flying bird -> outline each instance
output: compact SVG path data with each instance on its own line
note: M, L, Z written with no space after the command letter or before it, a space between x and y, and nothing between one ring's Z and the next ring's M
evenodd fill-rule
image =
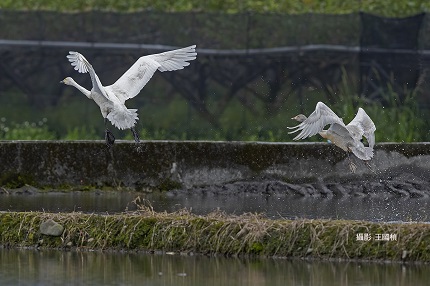
M135 142L139 142L139 137L134 127L138 119L137 109L128 109L125 105L125 101L136 96L148 82L157 70L161 72L179 70L189 65L189 61L196 59L197 54L195 50L196 46L193 45L188 47L140 57L116 82L108 86L103 86L93 67L83 55L77 52L70 51L67 57L72 66L80 73L89 73L93 85L90 91L86 89L77 83L70 77L66 77L61 83L75 87L90 99L94 100L100 108L104 120L105 128L105 136L106 144L110 147L114 144L115 138L106 126L107 119L116 127L121 130L126 129L131 129Z
M342 119L337 116L328 106L321 102L318 102L315 109L308 118L301 113L291 119L301 122L299 125L287 128L294 129L289 134L301 131L293 140L303 139L318 134L324 138L329 140L338 147L347 152L351 172L355 173L356 165L350 160L349 153L351 152L357 157L365 162L366 166L370 168L368 161L373 158L373 149L375 142L375 138L374 133L376 129L375 125L371 119L363 109L359 108L357 113L353 120L347 125L344 124ZM363 145L363 135L367 140L368 146ZM324 130L325 125L331 125L328 129Z

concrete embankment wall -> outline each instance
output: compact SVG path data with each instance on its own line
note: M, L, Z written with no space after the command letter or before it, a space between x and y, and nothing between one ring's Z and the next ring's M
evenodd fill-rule
M366 167L363 162L351 156L357 166L356 174L352 174L349 168L346 153L334 146L326 143L269 143L247 142L165 141L146 141L139 144L118 141L110 150L100 141L2 141L0 145L0 186L7 188L16 188L26 184L41 188L48 188L127 187L144 191L160 190L230 192L280 192L305 195L364 194L383 191L404 196L427 196L430 191L430 143L399 144L391 143L378 144L375 148L375 155L370 164L373 170Z

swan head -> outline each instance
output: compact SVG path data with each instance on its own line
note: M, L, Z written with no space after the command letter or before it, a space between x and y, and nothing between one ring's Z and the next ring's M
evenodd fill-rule
M71 77L67 77L61 81L59 82L67 85L73 85L74 81Z
M291 118L291 119L295 120L299 122L302 122L306 120L307 118L305 115L301 114L297 115L296 116Z
M70 77L66 77L66 78L59 82L61 83L72 86L76 88L89 98L91 98L91 92L86 89L85 88L81 86L77 83Z

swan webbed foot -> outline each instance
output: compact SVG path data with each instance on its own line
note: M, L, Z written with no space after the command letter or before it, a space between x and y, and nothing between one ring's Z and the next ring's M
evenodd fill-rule
M135 142L138 143L140 142L140 140L139 136L137 132L134 128L131 128L131 129L134 139Z
M113 134L110 130L106 129L105 132L105 138L106 144L108 147L112 147L114 145L115 139L114 135Z

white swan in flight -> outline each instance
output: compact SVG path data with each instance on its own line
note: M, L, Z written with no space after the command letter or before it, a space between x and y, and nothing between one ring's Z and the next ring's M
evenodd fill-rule
M303 113L291 118L302 123L294 127L287 127L294 130L288 134L301 131L293 140L303 139L318 134L327 139L340 148L347 152L351 171L355 173L356 167L349 157L349 152L351 152L357 157L365 162L367 166L371 169L367 161L373 157L373 149L375 142L375 138L374 133L376 129L375 125L371 119L362 108L359 108L355 118L347 125L344 124L342 119L337 116L331 109L322 102L318 102L315 111L307 118ZM363 136L366 138L369 146L365 146L362 141ZM331 124L328 130L323 130L324 126Z
M109 120L113 125L119 129L131 129L135 141L139 143L139 137L134 127L138 119L137 109L128 109L124 104L126 100L134 97L138 94L151 78L157 70L162 72L167 71L179 70L189 65L189 61L196 59L197 54L195 50L196 46L193 45L188 47L151 55L143 56L138 59L114 84L107 86L103 86L93 67L83 55L77 52L70 51L67 57L74 69L81 73L89 73L90 75L93 87L90 91L81 86L70 77L67 77L60 82L75 87L90 99L94 100L100 108L105 124ZM105 134L106 145L110 146L114 145L115 137L106 127Z

